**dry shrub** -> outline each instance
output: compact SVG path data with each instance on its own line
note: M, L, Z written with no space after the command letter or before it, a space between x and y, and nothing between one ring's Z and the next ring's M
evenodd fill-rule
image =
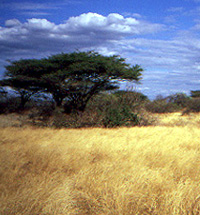
M80 128L97 127L102 127L102 123L101 122L102 118L101 117L98 113L85 111L85 112L74 113L68 114L58 113L54 114L51 126L57 128Z
M200 111L200 99L198 98L192 98L188 104L186 108L183 112L183 114L194 113L199 113Z
M169 96L166 98L168 102L174 103L175 104L181 108L183 108L187 107L191 100L191 98L184 93L175 93L177 94L173 94Z
M150 102L145 105L145 107L148 112L155 113L170 113L180 111L180 107L176 104L171 102L167 102L166 100L155 100L151 102Z
M10 97L0 97L0 114L4 114L18 112L19 110L20 99L18 97L12 96L8 96Z
M100 127L113 127L128 126L126 127L135 126L144 126L153 124L153 117L144 113L143 109L139 107L140 103L144 98L134 92L135 93L124 93L115 94L102 94L98 95L91 100L88 104L87 108L84 112L76 111L71 112L70 114L66 114L64 108L56 108L54 111L51 107L49 113L49 108L41 108L40 110L29 115L31 120L32 125L47 127L62 128L77 128Z

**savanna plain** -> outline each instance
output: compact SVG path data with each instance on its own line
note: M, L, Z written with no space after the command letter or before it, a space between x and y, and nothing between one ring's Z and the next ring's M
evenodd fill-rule
M110 129L102 128L68 129L39 128L28 126L23 128L8 126L0 128L0 214L5 215L55 215L91 215L117 215L140 214L171 215L182 214L192 215L200 214L200 114L194 114L183 116L179 113L161 114L156 116L159 120L158 125L144 127L118 128Z

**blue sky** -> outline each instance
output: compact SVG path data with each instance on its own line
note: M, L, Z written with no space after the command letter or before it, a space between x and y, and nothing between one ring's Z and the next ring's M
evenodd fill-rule
M128 0L124 1L120 0L101 0L97 1L91 0L47 0L20 0L0 0L0 77L2 77L7 60L17 60L23 58L39 58L62 52L70 52L78 49L81 51L94 50L99 52L104 55L118 54L122 57L126 58L128 63L133 64L140 64L144 69L142 84L132 87L152 98L159 94L166 96L178 92L183 92L189 94L191 90L200 90L200 0L170 0L166 1L156 0Z

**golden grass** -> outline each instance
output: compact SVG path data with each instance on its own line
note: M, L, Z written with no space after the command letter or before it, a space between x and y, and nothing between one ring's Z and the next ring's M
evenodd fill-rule
M29 215L69 215L97 215L156 214L154 215L200 214L200 127L190 125L188 126L173 127L167 126L142 127L111 129L62 129L58 130L54 129L16 128L0 128L0 214L5 215L20 214Z
M183 116L181 112L175 112L175 113L157 114L153 114L158 120L158 124L163 126L195 126L200 127L200 113L192 113L184 115Z

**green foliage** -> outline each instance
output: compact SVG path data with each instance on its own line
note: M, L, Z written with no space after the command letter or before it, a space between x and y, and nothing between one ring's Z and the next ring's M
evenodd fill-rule
M104 93L103 93L97 96L91 101L87 107L91 112L96 111L100 117L104 127L130 126L141 125L147 125L152 124L153 121L148 119L148 117L141 112L143 103L139 102L141 94L136 92L126 91L118 91L110 94Z
M50 93L52 95L57 106L61 106L65 99L65 103L66 109L69 113L73 110L80 111L84 111L89 100L95 95L102 91L112 90L118 88L119 81L125 80L134 81L132 80L139 81L141 77L141 73L143 70L139 65L131 66L125 63L125 59L118 56L108 56L110 57L103 56L95 52L89 51L91 52L76 52L65 54L64 53L41 59L29 59L10 62L10 65L6 66L6 72L5 74L6 78L0 82L0 86L8 86L13 88L19 92L26 92L26 96L25 96L20 100L27 101L22 99L25 98L29 98L33 93L40 92Z
M73 112L66 114L64 109L64 113L62 108L56 108L52 113L49 118L43 116L43 110L41 113L41 108L33 114L32 123L39 126L46 126L60 128L64 127L69 128L97 127L108 127L131 126L137 126L135 125L143 126L152 124L154 121L150 114L146 114L139 108L138 104L134 98L131 103L128 96L126 98L127 94L123 94L123 96L118 96L113 93L102 93L93 97L88 103L84 112L78 111L80 112ZM141 112L137 111L140 110Z
M165 98L164 97L160 95L153 101L146 103L145 107L147 111L154 113L169 113L179 111L183 109L184 108L188 107L189 103L191 102L191 98L185 94L183 93L175 93L177 94L173 94Z
M180 108L177 104L170 102L165 101L167 100L155 100L151 102L150 102L145 105L146 110L152 113L168 113L175 112L180 110Z
M114 92L114 96L115 95L120 98L120 97L125 99L130 102L139 102L139 103L148 101L148 97L145 95L139 92L134 91L118 90Z
M195 90L197 91L191 91L191 97L195 98L199 98L200 96L200 90Z
M18 97L12 96L9 96L5 97L1 97L0 100L0 114L6 114L10 113L17 112L19 111L20 102L20 99Z
M103 121L103 125L106 127L111 127L128 126L134 126L139 124L139 118L137 114L132 113L132 112L128 107L119 105L119 106L110 107L105 111Z
M186 114L191 112L196 113L200 112L200 98L193 98L193 100L192 98L188 104L187 108L184 110L183 114Z
M19 75L17 77L9 78L3 79L5 80L0 80L0 85L3 86L10 86L20 98L20 103L18 107L18 110L24 110L25 108L26 103L30 101L32 96L37 94L39 92L39 88L35 86L32 85L36 80L32 78L29 78Z
M137 110L141 109L141 108L145 103L149 101L148 98L148 97L141 93L134 91L130 91L118 90L114 92L113 95L117 97L118 101L120 104L122 103L126 106L130 107L131 110Z
M178 105L178 106L183 108L188 106L188 104L190 101L191 100L190 97L183 93L178 93L171 95L167 97L167 101L171 103L173 103L177 105Z

